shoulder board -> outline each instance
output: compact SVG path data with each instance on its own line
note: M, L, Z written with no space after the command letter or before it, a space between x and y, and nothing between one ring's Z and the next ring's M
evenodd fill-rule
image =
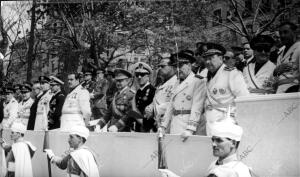
M224 68L225 71L232 71L236 68L234 67L232 67L226 66Z
M203 79L204 77L201 76L196 74L195 77L199 79Z

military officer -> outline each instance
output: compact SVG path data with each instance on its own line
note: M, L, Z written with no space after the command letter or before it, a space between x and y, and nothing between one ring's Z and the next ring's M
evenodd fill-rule
M225 122L216 122L214 126L212 133L212 143L213 155L219 159L212 162L208 169L207 177L251 177L251 172L248 166L247 166L237 158L237 150L243 133L243 129L239 126L231 123ZM160 172L162 177L180 177L169 170L164 169Z
M300 80L299 82L300 76L300 41L297 41L297 37L296 33L297 27L294 23L288 22L283 22L279 27L279 32L281 41L284 46L280 49L276 67L273 74L277 79L278 80L277 84L278 86L276 94L277 93L294 92L299 92L300 90L300 86L299 88Z
M140 113L140 114L145 115L145 108L152 103L154 95L155 95L155 88L149 81L152 71L151 67L147 64L143 62L138 62L136 67L135 70L135 74L139 88L136 93L133 102L133 109ZM142 119L137 119L136 121L137 123L134 129L138 132L148 132L152 131L156 132L157 128L153 117L150 117ZM141 127L140 125L139 123L141 123Z
M30 114L30 109L34 101L31 97L32 88L31 87L27 85L23 85L21 88L21 92L23 96L22 101L21 100L18 106L18 119L27 127L28 122Z
M117 91L116 82L114 78L114 72L112 70L108 69L105 74L105 78L107 79L108 83L108 88L106 92L106 100L108 108L110 106L114 96Z
M15 85L14 86L15 92L14 96L17 101L20 102L21 101L23 96L21 92L22 85L21 84L17 84Z
M53 96L50 101L50 105L49 103L50 109L48 115L48 126L49 130L60 128L60 119L62 112L62 108L65 100L65 96L63 92L62 93L61 88L64 84L64 82L57 77L53 76L50 76L51 81L50 82L51 89Z
M16 99L14 97L14 88L10 87L6 87L8 88L5 88L4 93L6 95L6 99L3 105L4 109L3 108L4 115L3 119L2 124L4 128L10 128L10 127L14 121L17 117L18 107L18 103Z
M192 72L191 67L192 63L195 62L195 58L187 53L183 52L181 52L172 55L171 58L176 58L172 61L177 61L173 65L178 65L178 73L179 79L176 86L173 91L171 102L167 109L162 121L161 128L164 132L170 123L170 134L180 134L184 142L187 137L195 133L200 120L200 117L203 111L203 105L205 97L206 91L206 83L203 79L196 75Z
M119 132L130 131L131 121L127 114L128 114L128 111L132 110L132 104L131 104L134 97L135 92L129 88L129 84L132 77L131 73L126 70L119 68L118 68L114 71L116 83L116 86L118 90L115 94L111 104L108 110L102 119L101 117L99 122L100 128L103 128L107 123L108 131L113 132Z
M272 93L272 84L271 80L275 66L270 60L269 62L269 57L270 51L274 43L274 41L271 36L264 35L260 35L256 37L251 40L250 44L252 49L254 50L255 58L244 68L243 73L246 82L250 93L255 94L265 94Z
M95 88L95 83L92 79L92 73L94 73L90 70L87 70L83 72L84 76L84 83L83 81L82 86L88 90L91 95L89 96L92 98L94 97L93 93Z
M145 110L146 114L145 117L149 117L153 116L157 121L160 125L161 120L171 100L173 90L177 81L177 77L175 73L177 69L170 63L173 63L170 58L163 58L158 65L159 69L158 70L158 74L162 79L163 83L157 87L156 91L152 104L147 106Z
M71 73L69 74L68 75L68 80L69 88L71 89L69 94L66 97L65 101L63 105L61 119L61 131L69 131L73 126L78 125L84 126L88 125L91 116L90 95L87 89L84 88L79 82L79 75L76 73Z
M106 110L107 110L106 95L109 83L108 82L104 77L104 72L99 67L96 72L97 74L95 85L94 94L92 100L92 112L94 116L95 117L99 117L104 115Z
M211 134L211 127L213 123L220 121L226 121L235 122L235 115L236 109L234 101L235 98L240 96L249 95L248 89L244 79L242 73L233 67L227 67L223 62L223 56L226 50L221 45L215 44L213 47L203 54L203 56L206 62L206 66L208 70L207 77L207 96L205 102L206 133L209 137Z
M41 88L44 93L44 94L40 99L37 106L36 118L34 128L34 130L46 130L48 125L48 116L47 116L50 109L50 106L49 106L51 98L52 98L53 94L51 93L50 86L50 78L46 76L41 76L40 75L39 80L41 84Z

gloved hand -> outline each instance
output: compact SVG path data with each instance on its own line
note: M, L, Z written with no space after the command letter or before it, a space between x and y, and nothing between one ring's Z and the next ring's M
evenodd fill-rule
M113 125L109 127L108 130L110 132L118 132L118 128L114 125Z
M183 142L187 140L189 136L193 135L193 131L189 130L185 130L181 135L182 140Z
M161 176L162 177L181 177L177 175L171 171L167 169L159 169Z
M46 149L43 151L45 151L48 157L52 160L52 159L55 155L51 149Z

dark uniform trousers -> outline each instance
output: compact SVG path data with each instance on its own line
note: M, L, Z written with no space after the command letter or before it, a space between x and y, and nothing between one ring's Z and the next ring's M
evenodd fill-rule
M60 128L60 119L62 112L62 108L65 100L65 96L61 91L57 93L51 98L49 105L50 109L48 115L49 122L48 125L49 130L54 129Z

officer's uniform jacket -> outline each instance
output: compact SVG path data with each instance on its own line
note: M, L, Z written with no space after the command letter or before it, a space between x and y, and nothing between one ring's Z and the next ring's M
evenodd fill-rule
M4 117L2 123L4 128L10 128L10 127L13 122L17 117L18 113L17 115L18 109L18 103L17 101L13 96L12 99L7 103L4 102L3 106L4 108Z
M291 46L285 54L283 54L286 47L285 46L280 49L279 54L277 61L277 66L278 66L283 63L286 63L293 67L294 68L290 71L284 73L279 76L278 77L279 81L282 80L287 80L290 82L287 84L283 84L278 86L277 91L277 93L283 93L289 88L292 86L300 84L299 83L299 79L298 81L300 66L300 42L297 42Z
M40 99L37 106L36 118L35 123L34 130L46 130L48 125L48 116L47 116L50 109L50 108L49 104L51 99L53 95L51 92L51 90L48 90Z
M267 89L270 89L271 87L271 79L273 75L273 72L276 66L270 61L267 61L259 70L255 75L255 62L252 62L250 63L244 68L243 73L244 78L250 92L254 94L263 94L263 90L265 90L265 94L267 93ZM256 90L261 90L260 92L256 92Z
M127 115L128 111L132 110L132 101L134 97L135 92L132 90L127 86L122 90L118 93L119 92L116 93L108 110L102 119L101 117L99 123L101 128L103 128L108 122L108 128L113 125L115 125L118 129L118 131L130 131L130 125L131 123L129 118Z
M50 101L50 109L48 114L48 118L49 122L48 124L49 130L53 129L60 128L60 118L62 113L62 109L65 99L65 95L60 91L56 93L55 93L51 100ZM51 121L53 123L50 123L50 119Z
M233 154L226 158L221 162L218 162L218 160L215 161L209 166L208 171L208 175L210 174L214 174L214 171L218 170L215 168L220 168L231 169L234 174L235 177L251 177L251 172L248 166L247 166L242 162L238 160L236 154ZM222 174L225 176L228 176L224 174Z
M191 72L184 81L179 84L178 82L173 91L171 101L166 111L162 121L161 126L167 128L170 122L170 134L181 134L186 130L190 130L195 132L199 123L200 117L203 111L203 105L205 97L206 91L206 80L202 79L197 76L192 72Z
M242 73L235 68L228 68L224 63L218 70L214 77L207 82L207 96L205 102L205 115L207 123L206 129L208 137L211 131L210 128L213 123L217 121L225 121L235 122L234 117L235 119L236 108L234 100L235 98L240 96L249 95L249 90L248 92L247 85L243 77Z
M25 101L24 100L19 103L18 108L18 117L23 124L27 127L28 122L30 114L30 109L34 101L32 98L30 98Z
M62 111L61 122L61 130L63 131L67 131L71 128L76 125L80 125L85 126L85 122L84 121L85 119L89 120L91 116L90 96L88 90L87 90L80 85L79 85L71 91L67 96L63 105Z
M143 116L145 113L145 108L152 103L155 93L155 87L148 82L143 88L139 88L136 93L133 102L133 108L137 109L139 113L140 112ZM156 131L155 120L152 118L148 118L150 119L143 119L142 122L142 127L140 127L137 125L134 129L135 131L142 132L148 132L151 130Z
M177 81L177 76L175 75L172 77L162 85L157 88L153 101L153 105L154 115L156 119L160 121L160 120L165 113L168 106L171 100L173 90Z

